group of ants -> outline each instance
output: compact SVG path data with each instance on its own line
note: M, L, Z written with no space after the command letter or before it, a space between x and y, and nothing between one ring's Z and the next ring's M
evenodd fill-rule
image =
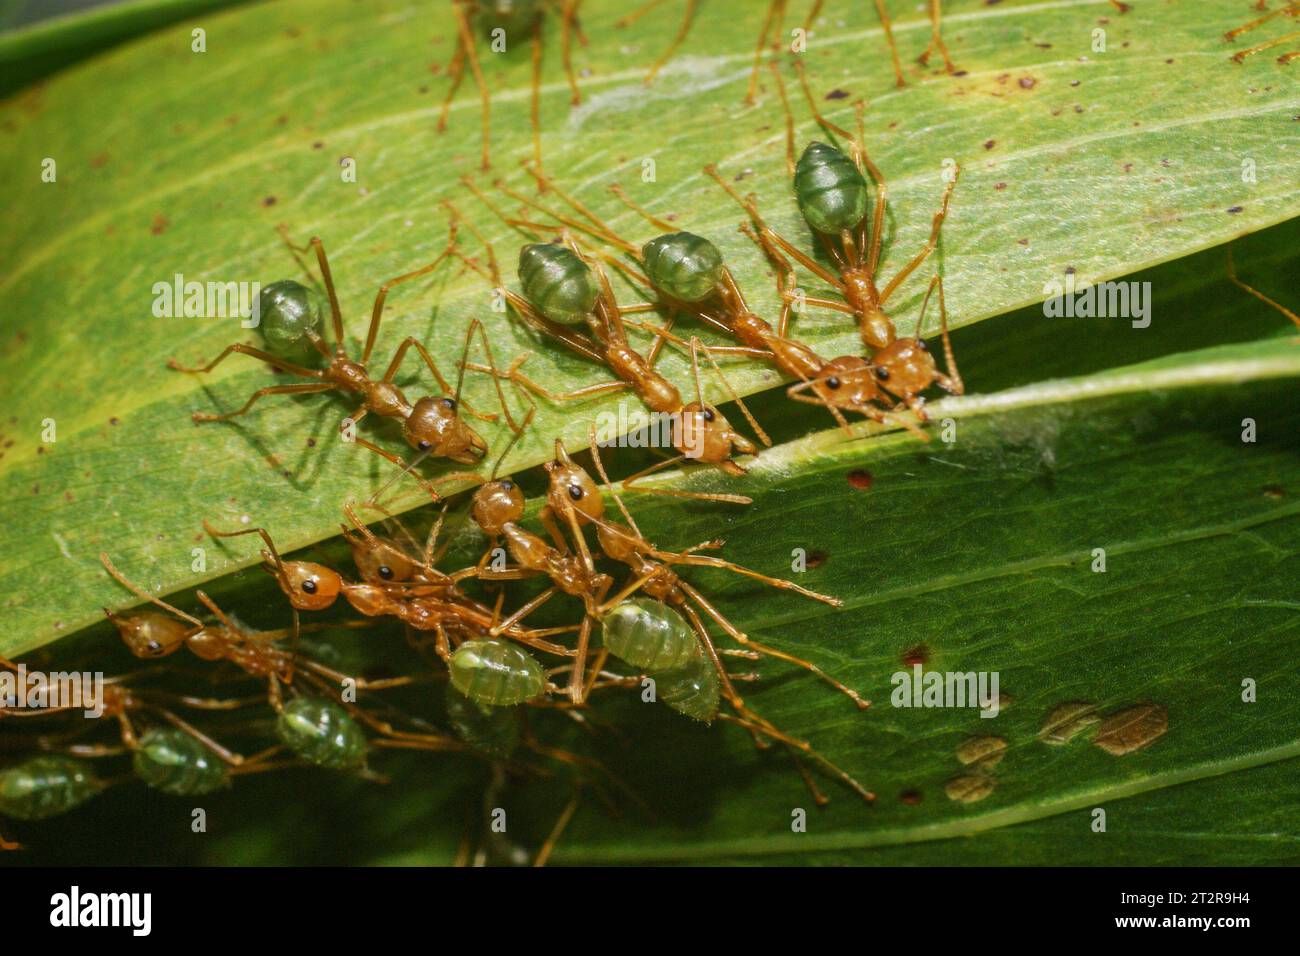
M614 808L613 790L640 799L598 760L540 742L529 726L528 709L558 710L581 723L593 693L656 685L656 698L690 718L741 725L760 748L783 747L819 805L828 802L804 764L812 763L869 803L875 796L848 773L755 710L736 687L758 675L728 672L726 659L775 658L807 670L864 709L870 702L813 663L747 636L678 569L717 568L837 608L841 600L719 558L717 538L678 551L662 547L643 534L607 472L593 430L587 443L597 479L556 438L536 531L525 526L526 502L519 484L498 474L538 410L533 395L555 404L631 391L652 412L672 417L674 454L620 482L624 490L744 505L746 496L635 484L651 473L680 463L712 467L733 478L746 474L737 459L772 443L726 379L717 358L740 357L771 365L790 381L789 397L824 407L845 430L850 413L927 438L925 393L934 386L961 395L939 273L928 284L913 336L899 336L885 306L935 250L958 176L950 170L925 245L887 282L878 277L888 198L886 182L864 145L863 104L856 104L856 136L822 116L802 69L797 76L814 119L837 145L812 141L796 161L793 119L778 68L772 68L786 117L786 160L798 205L823 255L808 252L767 225L754 196L741 194L713 165L704 170L746 212L742 230L772 266L781 305L775 325L756 314L714 244L650 213L615 184L610 191L659 234L639 247L554 182L536 161L525 163L545 201L495 183L521 210L512 216L467 177L462 181L492 214L530 241L519 252L519 292L506 288L492 244L447 200L448 244L432 262L380 286L361 353L351 357L327 254L319 237L300 248L280 233L314 284L324 288L333 342L324 339L321 297L292 279L265 287L259 304L266 349L236 342L200 368L168 363L183 373L207 373L233 353L248 355L303 381L260 388L233 412L193 414L196 423L236 419L267 395L336 392L358 396L352 427L369 415L397 420L416 457L410 461L360 436L349 438L417 481L442 508L423 543L374 496L367 504L383 512L379 534L346 504L343 531L356 570L352 578L323 563L283 558L266 528L205 529L216 538L257 535L265 567L292 607L292 627L256 632L230 616L200 589L194 596L211 616L207 621L149 594L100 554L107 573L157 610L106 614L135 658L155 660L185 649L205 662L226 662L247 678L265 682L265 696L232 700L173 693L121 677L106 681L102 715L116 722L120 745L82 741L90 727L35 738L39 754L0 771L0 815L34 821L66 812L123 779L140 779L167 794L197 795L225 787L238 775L309 764L376 777L365 762L374 747L474 754L490 763L498 782L504 769L537 774L533 756L571 769L575 790L532 862L544 865L586 789ZM404 338L380 379L368 371L389 292L454 261L488 281L521 326L610 371L613 379L560 394L522 372L527 353L501 369L479 319L469 322L454 387L417 337ZM396 620L430 668L421 675L366 680L330 667L299 647L299 635L341 625L300 621L300 613L331 609L341 599L363 617L343 627ZM230 712L265 700L274 712L276 744L250 755L237 754L175 711ZM826 358L789 334L796 303L834 310L856 321L866 353ZM474 483L466 513L488 542L479 560L453 572L439 569L448 547L439 543L449 506L436 487L449 482ZM447 681L447 732L384 702L383 691L435 679ZM473 467L487 459L488 445L468 419L505 423L513 434L487 477L460 470L429 481L416 471L428 457ZM395 381L412 347L436 379L441 393L410 401ZM751 441L704 397L700 355L755 433ZM666 344L691 356L694 402L655 369ZM579 624L534 627L529 616L560 594L582 603ZM482 413L460 397L469 371L490 376L501 413ZM936 292L946 371L941 371L920 329ZM130 754L134 774L102 780L85 758ZM680 316L700 321L732 342L713 346L674 331ZM540 579L545 588L506 613L506 583ZM796 264L826 284L835 297L806 297L797 287ZM619 304L608 274L613 269L648 301ZM483 862L491 847L466 836L457 862ZM56 701L38 710L0 710L0 716L47 716L77 709ZM462 228L483 246L482 260L461 248ZM1300 318L1236 278L1231 279L1299 324ZM628 325L647 333L650 345L639 348L627 336ZM737 646L720 648L705 623L710 621ZM471 580L495 592L495 599L471 593ZM512 412L503 382L527 410ZM621 585L603 566L627 566ZM484 361L469 361L476 335ZM315 257L317 283L303 254Z

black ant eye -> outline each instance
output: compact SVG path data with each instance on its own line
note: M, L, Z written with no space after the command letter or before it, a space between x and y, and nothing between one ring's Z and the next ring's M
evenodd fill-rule
M826 384L829 389L834 390L840 388L841 382L839 378L835 376L832 376L826 379Z
M916 343L916 347L922 351L928 351L928 345L924 339L918 339Z
M419 450L424 451L428 451L431 447L431 443L426 440L420 440L417 446Z
M584 492L580 486L576 485L569 485L568 490L569 495L574 501L578 501L583 498Z
M381 578L390 579L393 577L393 570L387 565L378 567L378 573Z
M458 407L456 401L451 398L447 397L442 399L442 403L444 407L450 410L454 410Z
M310 579L302 582L301 587L304 592L308 594L315 594L317 591L317 585L315 581Z
M887 381L889 378L889 372L886 368L877 366L874 369L876 377L882 381Z
M705 420L712 423L715 419L715 412L710 408L704 408L702 415Z

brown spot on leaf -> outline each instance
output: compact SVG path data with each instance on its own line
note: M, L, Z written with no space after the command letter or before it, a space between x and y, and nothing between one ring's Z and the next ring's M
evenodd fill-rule
M971 765L984 769L991 768L1000 763L1007 749L1007 742L1005 738L997 736L978 736L969 738L961 743L956 749L956 756L963 765Z
M919 644L903 652L902 661L906 666L911 667L918 665L924 665L929 662L930 654L928 647L923 644Z
M822 550L814 550L807 553L805 565L808 569L812 569L822 566L828 559L828 553Z
M1165 734L1168 728L1168 715L1165 707L1153 702L1142 702L1109 715L1103 719L1093 740L1094 744L1112 755L1122 756L1146 747Z
M916 789L908 789L901 792L899 798L902 803L909 806L915 806L920 804L923 799L923 795L921 791Z
M1095 713L1096 708L1094 704L1080 701L1071 701L1056 706L1046 717L1039 733L1039 740L1053 746L1067 744L1076 736L1101 720Z
M150 227L152 235L160 235L165 232L169 225L169 220L161 214L155 214Z
M971 774L954 777L945 784L945 793L951 801L966 803L972 803L984 799L992 793L996 783L992 777L982 774Z

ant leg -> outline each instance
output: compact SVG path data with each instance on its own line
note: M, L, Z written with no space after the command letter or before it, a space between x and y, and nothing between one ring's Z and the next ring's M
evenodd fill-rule
M896 77L898 87L907 86L903 73L896 43L893 37L891 23L885 8L883 0L875 0L875 4L891 55L893 67Z
M686 0L683 17L677 33L667 49L651 67L644 81L646 85L650 85L663 67L671 58L689 34L698 6L699 0Z
M728 397L740 408L755 433L766 447L771 447L772 441L756 420L723 373L711 352L705 350L706 357ZM697 390L697 397L702 407L704 406L703 393L699 376L698 361L699 339L693 336L691 340L692 364Z
M210 372L228 356L233 353L245 354L265 362L291 374L303 377L322 378L326 372L286 362L270 353L242 343L236 343L226 347L215 359L201 367L184 367L174 358L168 360L167 365L174 370L188 373L199 374Z
M624 491L635 491L646 494L653 494L697 500L705 500L744 505L752 504L752 498L745 496L721 493L690 492L677 489L634 487L635 482L665 468L679 464L686 460L685 455L678 455L663 460L640 471L624 479L620 484Z
M518 370L518 365L529 356L525 355L518 359L505 371L497 370L475 363L466 363L465 369L492 374L512 381L539 396L556 403L562 403L590 398L599 395L628 389L631 385L622 381L615 381L584 386L566 393L556 393L547 389L526 376Z
M794 383L787 388L787 397L792 400L821 406L827 409L844 432L849 433L849 423L839 408L829 402L815 395L804 394L807 387L813 384L813 380L805 380L804 382Z
M442 497L435 489L434 483L415 473L416 462L409 463L402 457L386 450L365 439L358 436L353 438L353 443L370 451L398 466L403 472L412 476L430 496L434 502L442 501ZM442 476L446 479L454 476Z
M469 343L475 331L477 331L487 360L489 369L493 370L492 381L507 425L516 436L521 435L524 426L514 420L500 384L500 377L494 373L497 368L488 337L480 319L474 318L467 329L465 346L462 358L460 374L463 377L465 360L468 354ZM484 421L496 421L496 415L487 416L476 412L467 403L463 403L467 411ZM461 383L459 379L457 393L459 394ZM525 418L531 418L532 409Z
M710 164L703 169L711 177L746 210L759 233L764 235L778 246L788 255L828 284L842 292L845 288L842 280L770 228L761 217L753 197L743 198L720 175L714 165Z
M769 35L779 37L781 20L784 16L786 0L769 0L767 12L756 44L748 88L744 103L751 106L755 104L763 51L767 45Z
M114 566L105 552L100 552L99 557L107 572L117 581L132 593L141 598L163 609L198 628L203 628L203 623L197 618L188 614L152 595L128 579ZM106 614L111 621L114 617L113 613L105 609ZM10 666L8 661L4 661L5 666Z
M948 213L951 196L955 187L960 170L955 168L952 175L945 184L941 199L940 208L934 215L929 237L924 247L882 290L879 297L879 303L882 307L892 294L907 277L928 258L937 245L942 225Z
M387 294L392 288L400 284L427 274L435 269L448 257L452 243L446 248L433 261L417 269L387 281L380 286L373 306L371 319L360 363L365 364L369 361L376 339Z
M158 713L167 721L183 731L193 737L219 757L223 762L233 767L241 765L245 758L223 746L200 730L170 711L159 708Z
M571 58L571 37L576 32L582 45L586 46L586 39L582 32L577 20L577 7L580 0L565 0L562 12L562 59L567 79L571 92L571 106L578 106L581 102L581 96Z
M490 93L481 69L467 14L460 4L453 4L453 12L457 22L457 28L460 38L460 45L464 52L464 58L468 63L480 93L481 109L482 149L481 168L485 170L490 169Z
M491 636L498 637L502 633L509 630L525 618L532 612L546 603L558 593L558 588L554 584L527 602L509 616L498 623L490 629ZM484 579L490 579L495 576L491 571L484 575Z
M446 131L451 103L464 78L465 53L463 40L458 33L455 49L447 71L451 79L451 85L444 99L436 129L439 134ZM461 3L453 0L453 5L459 15Z
M928 65L929 59L933 52L937 50L943 58L946 71L950 74L956 72L956 68L942 39L940 29L941 12L940 7L940 0L929 0L929 14L932 28L930 42L923 54L919 57L919 62L923 65ZM1129 8L1118 0L1111 0L1112 4L1118 7L1121 13Z
M575 786L575 792L573 796L568 802L538 852L531 865L536 868L544 867L547 863L554 848L564 831L578 806L580 797L580 789Z
M957 366L949 335L942 276L935 274L922 305L921 318L918 322L918 338L926 306L931 293L937 287L938 293L942 339L944 348L947 374L936 373L936 382L945 390L954 395L964 395L964 384ZM1300 326L1300 319L1293 317Z
M264 387L254 392L242 407L234 411L220 414L212 413L194 412L191 417L196 422L204 422L225 421L246 414L253 404L265 396L276 394L289 394L316 393L333 390L334 385L329 383L304 383Z
M735 564L727 560L707 555L664 552L652 549L649 553L652 557L678 565L710 567L728 571L758 581L771 587L793 592L810 599L838 608L843 606L843 600L807 589L790 581L769 576Z
M1229 244L1227 259L1228 278L1232 283L1281 313L1300 328L1300 316L1241 280L1237 276L1232 248Z
M756 731L770 736L789 747L799 752L852 790L867 803L874 803L876 794L867 790L850 775L816 751L808 742L792 737L764 720L761 725L756 726L744 719L726 714L719 714L717 718L746 727L753 735Z
M642 206L630 198L619 182L608 186L609 191L613 194L626 206L656 228L668 232L676 231L677 227L665 220L655 216Z

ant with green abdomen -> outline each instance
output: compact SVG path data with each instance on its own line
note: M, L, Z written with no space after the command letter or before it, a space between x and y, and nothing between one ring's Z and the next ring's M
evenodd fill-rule
M564 235L559 243L544 242L527 222L506 215L471 185L475 192L504 222L535 241L521 248L519 272L523 294L505 288L492 247L470 224L469 229L483 242L488 254L488 269L456 250L455 254L498 289L519 320L532 330L555 339L584 357L613 371L617 380L593 384L565 393L554 393L519 370L528 355L522 355L504 371L469 363L466 367L510 380L530 392L553 402L568 402L631 389L652 412L672 417L675 456L627 479L626 486L656 470L687 460L711 465L732 476L744 475L744 469L732 459L735 454L757 454L758 446L732 428L719 409L705 401L697 353L692 362L697 401L687 404L677 388L653 368L657 354L644 355L629 343L623 320L624 311L642 311L655 306L644 303L624 308L618 304L600 262L589 263L571 236ZM771 443L707 351L707 356L729 397L737 403L764 445ZM711 500L748 503L744 496L637 489ZM448 202L449 212L459 220L459 212ZM574 327L583 325L590 331L586 335Z
M204 367L183 367L176 359L169 360L168 367L188 373L208 373L232 353L246 354L298 377L315 381L263 387L254 392L240 409L222 414L193 412L195 422L224 421L246 414L256 401L268 395L335 391L361 394L363 403L347 420L354 426L369 413L401 421L404 439L423 456L444 457L461 464L477 465L487 453L486 441L460 416L464 365L475 332L479 335L490 365L494 365L488 340L480 322L474 319L467 328L460 370L454 391L423 344L411 335L401 342L381 379L374 379L367 369L383 315L384 304L391 288L430 273L451 257L456 241L454 231L446 247L431 263L383 283L376 296L361 358L354 360L348 354L339 304L323 243L314 236L306 247L315 253L328 297L334 340L332 350L309 324L294 323L295 332L329 362L325 369L311 369L240 342L230 345ZM414 347L441 387L442 396L426 396L412 403L394 381L410 349ZM355 434L351 441L388 460L409 469L404 459ZM274 308L298 304L300 296L277 299L267 320L276 329L285 323ZM430 482L420 479L432 495L432 485L475 477L472 473L456 472ZM516 427L498 383L496 393L510 428ZM464 402L464 411L483 421L494 422L498 416L480 413Z
M923 392L934 383L955 395L965 393L947 333L946 311L941 310L942 332L948 373L940 373L926 342L918 337L899 337L884 307L896 289L935 251L957 179L958 168L946 176L939 210L934 216L926 245L881 288L877 284L888 196L884 177L869 155L864 144L863 103L855 104L858 121L857 137L821 116L801 65L796 64L801 86L817 123L832 136L841 136L850 142L850 156L830 144L813 141L795 163L793 159L793 124L784 92L781 98L787 117L787 158L800 211L833 262L838 275L770 228L764 221L754 196L743 197L710 164L704 170L750 215L754 238L782 273L790 269L786 255L834 288L844 301L802 296L802 302L855 316L879 387L925 420ZM942 279L937 274L931 283L943 301ZM868 175L875 184L874 204L867 184ZM791 289L782 294L788 302L798 297Z
M788 336L791 301L784 299L776 328L751 310L740 287L716 246L704 237L681 231L633 201L617 183L609 189L629 208L663 233L637 248L583 204L549 181L545 184L587 221L560 216L561 223L621 249L645 271L640 274L616 260L607 260L634 281L654 289L668 313L664 326L641 325L656 336L656 344L665 339L685 348L689 344L670 332L677 313L687 313L741 341L739 346L706 346L709 353L745 356L769 363L798 382L786 391L792 399L825 406L842 427L848 428L841 410L856 412L881 423L902 425L924 439L929 437L907 420L896 417L886 409L890 403L868 361L858 356L843 356L829 360L822 359L811 347ZM776 252L778 295L793 287L793 267ZM740 229L757 242L756 235L748 224ZM557 215L525 199L530 205L552 216ZM540 171L532 170L534 176L543 179ZM809 387L815 394L804 394Z

